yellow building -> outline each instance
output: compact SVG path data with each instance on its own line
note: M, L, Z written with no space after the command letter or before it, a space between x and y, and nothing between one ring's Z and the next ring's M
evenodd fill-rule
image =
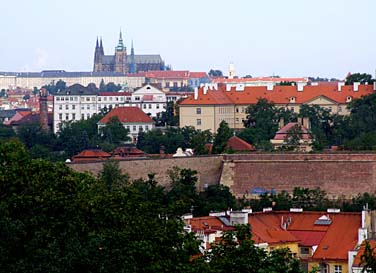
M302 104L315 105L325 108L336 114L344 115L348 115L347 104L353 100L373 93L375 88L371 85L359 85L357 84L344 86L340 83L336 85L277 86L245 86L241 84L234 86L225 85L219 86L216 84L207 85L202 87L191 96L180 103L179 110L180 126L194 126L196 129L216 131L221 121L224 120L229 124L230 128L239 129L244 128L243 121L247 118L246 110L249 105L256 104L260 98L264 98L273 103L278 107L283 107L298 113Z

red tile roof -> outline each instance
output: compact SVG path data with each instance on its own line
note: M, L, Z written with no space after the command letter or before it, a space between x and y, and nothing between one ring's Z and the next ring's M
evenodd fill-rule
M255 149L255 147L247 142L236 136L232 136L228 141L226 147L228 149L230 148L234 150L235 151L254 151Z
M107 114L99 121L100 124L104 124L108 122L111 118L117 116L120 122L123 123L151 123L154 121L140 109L137 107L118 107L113 109Z
M99 149L87 149L72 157L73 162L91 161L109 159L111 156L112 155Z
M169 79L181 78L188 79L189 77L190 72L187 70L181 71L167 70L165 71L149 71L145 73L145 77L150 78L160 78L164 79L171 78Z
M296 122L290 122L279 130L278 132L277 130L275 137L272 139L277 140L285 140L288 136L289 130L293 129L291 128L297 125L300 126L301 134L301 139L312 139L312 138L307 129L298 123Z
M343 104L347 103L347 98L350 97L353 99L359 98L373 93L373 85L359 85L359 91L353 91L353 86L351 85L342 86L341 91L338 91L338 86L326 85L318 85L316 86L305 86L303 91L298 91L297 86L274 86L273 90L267 90L267 86L250 86L244 87L244 90L238 90L238 92L234 86L227 92L225 86L219 86L217 90L207 90L206 94L204 94L204 86L198 90L198 99L194 101L194 96L190 96L180 103L183 105L193 105L234 104L238 105L245 104L256 104L259 98L264 98L276 104L291 105L290 99L294 96L296 104L306 103L320 97L323 97L335 102Z
M192 78L208 78L208 76L206 72L190 72L189 77Z
M234 79L225 78L221 77L223 78L215 78L213 81L217 83L238 83L257 82L271 82L275 83L286 82L308 82L308 79L306 78L283 78L269 77L265 77L245 78L232 78Z

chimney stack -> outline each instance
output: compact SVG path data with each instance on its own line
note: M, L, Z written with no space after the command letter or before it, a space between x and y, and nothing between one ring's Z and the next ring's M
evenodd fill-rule
M48 98L47 90L44 88L42 88L39 93L39 119L42 130L47 131L49 130L48 121L48 111L47 96Z

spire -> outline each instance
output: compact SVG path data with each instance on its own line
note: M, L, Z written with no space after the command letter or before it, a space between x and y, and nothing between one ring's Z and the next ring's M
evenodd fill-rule
M122 32L120 28L119 39L119 41L117 46L116 49L117 50L121 51L125 48L124 47L122 36Z
M133 40L132 38L131 51L131 55L134 55L134 49Z
M97 37L96 44L96 48L100 47L99 46L98 41L98 35Z
M100 51L103 56L104 54L103 44L102 41L102 36L100 39Z

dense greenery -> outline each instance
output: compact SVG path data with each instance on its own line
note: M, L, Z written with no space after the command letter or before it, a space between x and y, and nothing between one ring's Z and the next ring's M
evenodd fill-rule
M16 141L1 142L0 147L0 234L2 241L0 245L0 256L1 272L151 272L223 272L226 268L230 271L235 260L238 270L246 269L252 272L299 272L296 261L287 250L279 250L268 254L252 245L249 226L238 227L236 232L225 233L222 243L214 246L212 252L199 256L199 242L192 233L183 233L183 224L179 216L192 207L195 209L206 201L204 196L213 198L211 190L200 196L195 190L193 186L197 179L193 170L176 169L171 173L172 187L168 190L158 185L153 175L149 175L149 179L129 182L129 178L120 172L115 162L106 162L98 179L86 174L74 172L62 163L55 164L39 159L31 159L22 144ZM227 188L217 188L213 191L224 197L222 201L214 201L216 208L223 210L233 201Z

